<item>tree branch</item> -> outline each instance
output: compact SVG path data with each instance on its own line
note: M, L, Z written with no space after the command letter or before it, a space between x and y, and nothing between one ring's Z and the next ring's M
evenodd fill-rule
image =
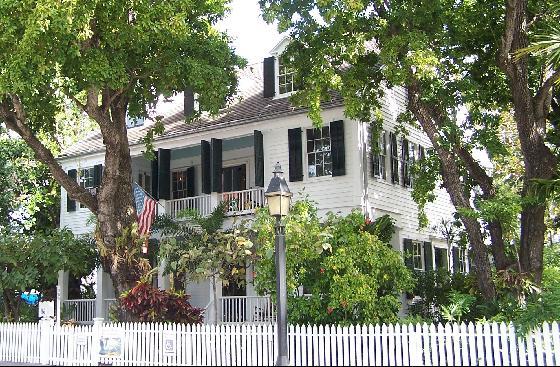
M560 77L560 70L557 70L552 73L552 75L546 79L539 89L537 93L534 98L534 104L535 110L540 114L541 112L543 116L547 116L546 115L548 111L545 110L547 105L546 101L549 99L550 93L552 89L554 84Z
M87 190L79 186L77 182L68 176L52 154L34 134L29 127L25 124L26 116L23 104L17 95L11 95L9 100L5 99L0 105L0 118L2 118L8 128L16 132L29 146L34 152L37 159L48 166L54 178L61 186L65 188L71 198L78 201L87 207L92 213L96 214L98 209L98 204L96 198Z

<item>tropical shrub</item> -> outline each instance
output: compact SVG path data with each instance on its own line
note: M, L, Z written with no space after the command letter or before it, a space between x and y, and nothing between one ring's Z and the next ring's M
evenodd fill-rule
M411 289L413 285L411 274L405 266L401 255L366 229L371 229L370 224L358 210L344 217L330 213L324 223L320 223L315 206L309 200L297 201L286 219L288 314L290 323L309 324L346 324L395 322L401 305L400 296L403 292ZM258 293L275 295L274 232L274 220L265 209L257 213L253 228L256 232L259 258L256 264L255 285Z
M202 315L203 309L192 307L188 301L189 296L183 292L171 292L158 289L141 280L134 288L122 294L119 300L119 304L121 309L131 321L148 322L168 322L193 324L202 323L203 319Z

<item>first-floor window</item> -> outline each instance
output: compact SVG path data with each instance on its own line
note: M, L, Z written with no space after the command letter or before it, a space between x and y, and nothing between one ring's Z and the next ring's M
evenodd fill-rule
M459 256L459 272L464 273L468 272L467 271L467 250L463 248L459 248L458 252Z
M415 270L422 270L424 269L423 258L423 247L422 242L416 241L412 241L412 254L413 266Z
M172 171L172 195L173 199L179 199L187 197L187 171L185 170Z
M83 168L80 170L79 177L79 183L82 188L90 190L93 194L95 194L94 189L95 188L94 181L94 168L92 167L86 167L88 168ZM84 205L80 203L80 208L85 208L85 205Z
M317 177L331 175L332 171L331 142L330 133L330 129L327 125L327 127L312 129L307 129L307 146L308 168L308 177Z

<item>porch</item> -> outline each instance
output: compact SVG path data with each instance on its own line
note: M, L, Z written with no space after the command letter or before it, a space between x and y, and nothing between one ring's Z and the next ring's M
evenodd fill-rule
M225 296L217 298L217 308L215 308L212 300L204 309L204 324L273 324L276 320L275 308L269 296ZM108 298L100 302L95 299L76 299L63 301L63 318L66 320L72 320L81 325L93 325L93 318L103 316L108 322L112 307L116 304L116 298ZM102 304L103 312L96 312L99 304Z

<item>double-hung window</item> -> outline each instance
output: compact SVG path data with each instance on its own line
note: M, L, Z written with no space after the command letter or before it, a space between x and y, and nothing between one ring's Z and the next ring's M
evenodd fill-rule
M412 241L412 260L413 268L416 270L422 270L424 269L423 256L423 246L422 242L416 241Z
M152 188L151 177L150 175L144 172L140 172L138 176L138 185L144 189L146 193L150 194L151 195Z
M173 199L179 199L187 197L187 170L178 170L172 172L172 195Z
M458 253L459 257L458 261L459 267L459 272L464 273L468 272L467 271L467 253L466 249L462 248L459 248Z
M332 171L331 143L330 132L330 128L328 126L320 128L312 129L307 129L307 147L308 169L308 177L317 177L331 175Z
M294 86L294 76L295 72L293 67L287 65L284 57L278 57L278 91L280 95L290 93L296 90Z
M386 157L387 153L386 144L386 135L385 131L381 131L378 138L374 143L372 155L373 171L373 176L379 178L386 179Z
M91 194L97 194L94 190L95 186L94 173L94 167L86 167L88 168L83 168L80 170L79 177L79 182L81 187L85 189L89 190L93 193ZM80 208L85 208L85 206L84 205L80 203Z

